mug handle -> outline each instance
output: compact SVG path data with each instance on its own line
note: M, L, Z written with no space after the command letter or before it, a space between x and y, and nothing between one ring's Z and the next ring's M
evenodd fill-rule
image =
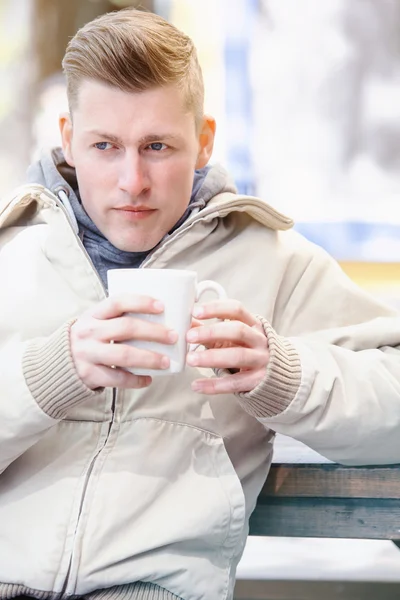
M207 291L214 291L217 295L219 299L226 299L227 295L223 287L218 283L211 280L204 280L196 285L196 301L198 301L203 293Z
M226 299L227 295L223 287L218 283L211 280L204 280L196 285L196 295L195 300L198 301L203 293L207 291L214 291L217 295L219 299ZM188 351L194 352L197 348L201 346L201 344L188 344Z

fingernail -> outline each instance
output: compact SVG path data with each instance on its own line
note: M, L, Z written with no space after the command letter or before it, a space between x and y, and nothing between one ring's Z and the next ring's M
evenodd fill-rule
M168 333L168 340L172 343L176 343L178 340L178 334L176 331L172 330L171 329Z
M196 353L189 353L187 356L187 360L188 364L192 366L196 366L199 362L199 358Z
M193 383L192 381L191 387L193 391L197 392L201 391L202 387L200 383L201 382L194 381Z
M198 332L194 330L190 330L187 335L187 341L191 342L195 342L198 341Z
M152 382L152 378L149 376L142 376L140 380L141 387L148 387Z
M194 307L192 313L194 317L199 317L203 316L204 312L204 310L202 307L198 306L196 307Z
M166 356L164 356L161 361L161 369L168 369L170 365L170 361L168 357Z
M159 311L163 311L164 309L164 304L160 301L156 300L158 301L154 301L153 305L156 310Z

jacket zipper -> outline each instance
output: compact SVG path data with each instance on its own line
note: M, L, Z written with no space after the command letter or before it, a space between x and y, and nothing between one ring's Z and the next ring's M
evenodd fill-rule
M112 409L112 417L110 421L109 428L103 444L92 459L85 477L85 480L81 495L81 499L79 507L78 514L76 521L76 526L74 534L75 535L78 528L85 498L91 475L98 457L105 447L108 441L114 420L117 388L113 388ZM70 576L72 567L72 560L73 550L72 550L70 559L68 567L63 586L61 592L61 599L65 593L68 586Z
M92 472L98 457L105 447L109 439L112 427L114 423L117 394L117 389L112 387L111 417L108 430L102 446L93 457L89 465L81 494L81 499L79 507L74 535L75 535L78 528L87 490ZM92 261L81 240L74 230L67 212L60 200L55 195L51 194L51 198L62 211L69 225L73 232L77 242L84 255L90 264L94 273L103 289L105 297L107 297L107 292L101 279L96 270ZM73 549L72 549L69 563L63 586L61 592L61 597L65 594L68 585L72 567Z

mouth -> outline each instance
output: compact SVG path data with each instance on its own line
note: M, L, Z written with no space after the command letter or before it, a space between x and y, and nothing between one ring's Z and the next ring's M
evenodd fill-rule
M156 209L152 209L146 206L134 206L128 205L130 206L123 206L115 209L125 218L129 220L134 221L144 219L150 216L156 212Z

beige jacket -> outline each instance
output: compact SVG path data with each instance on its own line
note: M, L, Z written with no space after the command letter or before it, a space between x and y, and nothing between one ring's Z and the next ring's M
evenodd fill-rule
M164 244L147 258L142 268L189 268L197 271L200 279L214 279L223 285L230 297L239 299L250 311L263 317L272 355L263 384L246 395L205 397L191 391L190 382L199 376L197 368L187 368L184 375L159 378L146 390L91 392L76 376L69 348L70 321L106 295L102 285L59 200L41 186L28 186L1 205L0 214L0 424L0 597L30 592L42 597L85 594L97 589L138 581L151 581L187 600L231 600L235 570L246 540L249 519L270 464L274 430L295 437L330 458L347 464L400 462L400 317L359 290L324 252L290 230L291 223L259 199L226 193L218 195L199 213L189 218Z

